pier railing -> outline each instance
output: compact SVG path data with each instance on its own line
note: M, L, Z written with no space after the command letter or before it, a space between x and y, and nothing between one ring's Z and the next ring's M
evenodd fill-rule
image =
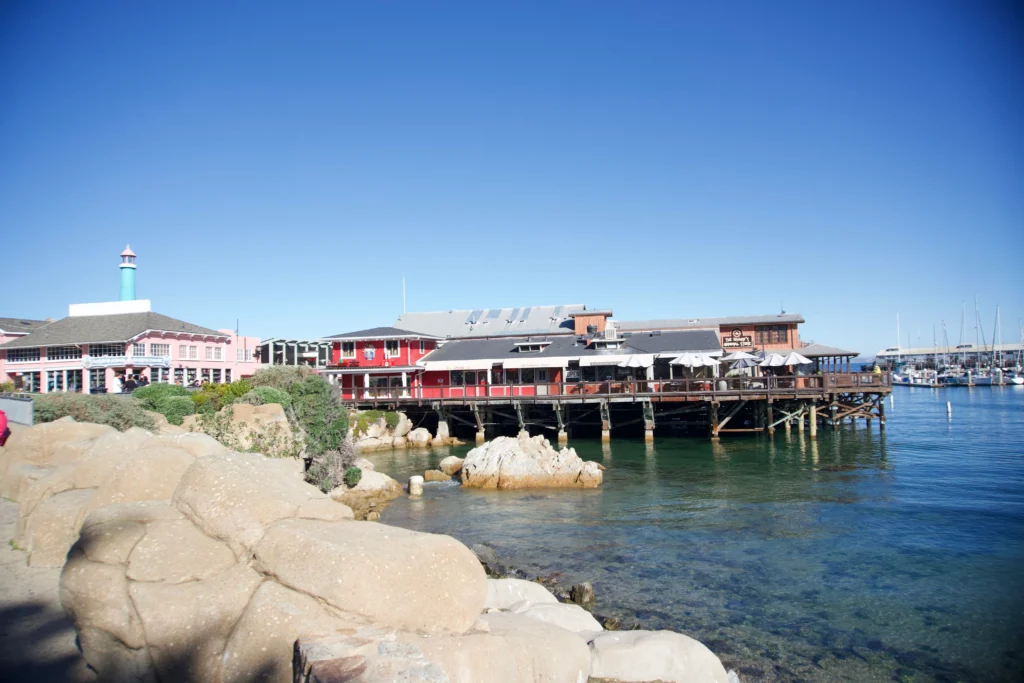
M419 386L345 387L341 389L343 400L352 401L375 400L474 400L527 398L534 399L560 398L569 399L651 397L679 398L684 397L713 398L720 395L741 395L796 394L819 395L823 393L850 391L883 391L891 387L891 373L826 373L815 375L701 378L643 380L620 380L561 382L545 382L525 384L491 384Z

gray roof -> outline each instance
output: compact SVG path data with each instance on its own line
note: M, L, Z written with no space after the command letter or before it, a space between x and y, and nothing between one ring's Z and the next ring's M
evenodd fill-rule
M38 328L30 334L3 344L0 348L41 347L46 346L114 342L125 342L148 330L163 331L177 333L225 336L224 334L211 329L194 325L153 312L141 312L120 314L67 317Z
M561 305L530 306L514 308L470 309L435 312L416 312L404 314L397 319L395 327L419 332L440 338L478 338L508 336L556 334L573 334L575 325L569 314L585 311L585 306L581 304Z
M617 329L625 331L656 330L714 328L730 325L796 323L805 323L803 315L783 313L754 316L734 316L703 318L679 319L663 319L632 321L615 321Z
M547 344L541 352L528 352L529 357L553 358L632 354L654 354L666 352L707 351L721 350L716 333L708 331L686 331L652 336L646 335L620 339L624 343L617 349L601 349L589 348L575 336L559 335L544 339L535 337L531 341ZM519 358L523 356L517 349L516 342L526 341L526 337L508 338L455 340L446 342L422 359L428 362Z
M850 351L821 344L813 343L804 347L792 349L770 350L769 353L787 354L792 350L809 359L834 356L841 357L853 357L859 355L857 351Z
M54 321L52 320L33 320L29 319L0 317L0 331L8 333L14 333L27 334L40 327Z
M371 339L380 339L392 337L403 337L401 338L413 337L432 336L420 333L394 327L377 327L367 329L324 337L324 339L354 339L358 340Z

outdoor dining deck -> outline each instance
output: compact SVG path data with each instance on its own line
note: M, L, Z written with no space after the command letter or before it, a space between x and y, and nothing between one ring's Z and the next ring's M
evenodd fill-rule
M788 375L749 377L692 378L688 379L555 382L524 384L475 384L467 386L347 387L342 392L342 401L361 407L377 407L381 404L395 405L440 403L450 405L484 404L517 402L532 403L584 403L594 401L627 402L641 400L657 402L717 400L731 400L737 398L814 398L836 393L861 392L886 394L891 391L891 373L822 373L814 375Z

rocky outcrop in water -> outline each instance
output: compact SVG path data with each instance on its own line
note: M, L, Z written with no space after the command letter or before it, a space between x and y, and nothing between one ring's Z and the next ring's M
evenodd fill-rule
M372 469L361 467L362 473L360 480L356 486L351 488L343 484L328 493L331 498L348 506L352 509L356 519L373 521L380 518L380 513L387 504L401 496L403 492L401 484L387 475L377 472Z
M415 429L405 413L397 412L397 423L390 427L385 417L380 417L366 424L364 428L353 429L352 433L354 445L357 452L365 452L393 449L438 447L456 445L463 443L449 434L447 424L443 422L439 424L437 437L432 436L428 430L422 427ZM353 425L359 425L360 413L355 413L349 417Z
M572 448L553 449L548 440L541 436L531 437L522 432L518 438L500 437L468 452L459 473L463 485L472 488L518 489L525 488L595 488L601 485L603 476L598 464L591 461L583 461Z

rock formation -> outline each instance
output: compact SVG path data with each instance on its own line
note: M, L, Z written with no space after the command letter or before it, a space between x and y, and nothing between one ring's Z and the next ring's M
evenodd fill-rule
M194 415L185 417L182 425L185 430L192 432L206 433L233 450L258 452L279 457L298 457L303 447L300 439L293 431L283 407L279 404L256 405L236 403L224 408L215 415L207 417Z
M413 447L420 448L435 446L461 445L459 439L449 436L447 423L440 423L437 437L432 437L426 428L412 429L412 423L404 412L398 412L398 423L390 428L384 418L380 418L366 425L365 430L358 433L353 432L353 442L357 452L365 452ZM350 416L350 422L356 423L359 413Z
M555 450L543 436L530 437L524 433L516 438L502 436L474 449L467 454L459 473L464 486L475 488L513 489L539 487L556 488L594 488L602 484L603 476L597 462L583 461L571 447Z
M328 493L331 498L348 506L352 509L356 519L364 520L368 519L372 521L379 518L380 511L390 502L403 494L402 487L397 481L386 475L375 471L371 468L366 468L358 464L360 459L355 463L362 471L362 475L358 484L353 489L343 484Z
M450 476L456 475L462 468L463 464L463 459L456 456L448 456L440 461L438 468L441 471Z
M474 553L453 538L352 520L353 511L302 480L300 470L286 460L230 451L202 434L155 435L136 429L125 433L64 421L20 431L0 453L0 486L15 493L25 508L24 533L35 557L55 558L59 548L71 543L61 575L60 598L76 628L83 655L101 681L372 683L585 683L591 676L609 681L686 681L690 683L727 683L726 673L716 657L693 639L667 632L608 633L580 606L560 603L541 585L516 579L489 580Z

